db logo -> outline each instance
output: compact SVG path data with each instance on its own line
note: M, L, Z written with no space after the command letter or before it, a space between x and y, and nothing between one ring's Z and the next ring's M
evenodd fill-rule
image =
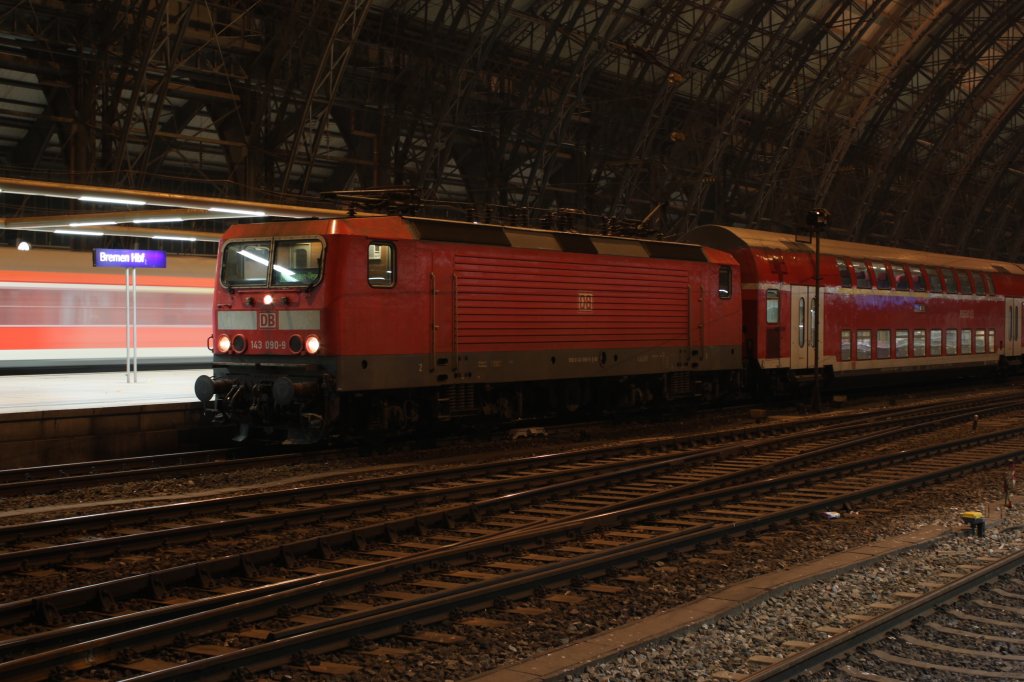
M593 294L592 292L578 292L578 311L588 312L593 311L594 307Z
M277 329L277 312L259 312L257 320L257 329Z

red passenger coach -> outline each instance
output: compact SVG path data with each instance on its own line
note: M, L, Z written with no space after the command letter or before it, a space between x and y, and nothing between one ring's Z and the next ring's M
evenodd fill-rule
M233 226L223 237L215 302L214 377L199 377L195 393L211 409L244 424L289 428L293 437L316 437L337 426L395 428L430 420L482 414L511 418L533 413L591 405L614 407L689 396L713 397L736 382L742 368L738 276L735 259L725 253L699 246L419 218L364 217L348 219Z
M854 377L924 371L971 371L1021 363L1021 311L1024 292L1024 270L1016 264L822 239L820 265L822 307L819 334L819 364L826 377ZM689 240L728 251L738 260L742 279L745 353L762 375L786 383L813 375L815 263L814 244L797 240L794 235L720 226L704 226L686 235Z

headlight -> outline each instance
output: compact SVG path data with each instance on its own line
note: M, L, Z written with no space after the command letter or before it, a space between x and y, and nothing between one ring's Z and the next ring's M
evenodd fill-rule
M309 354L316 354L320 348L320 342L319 338L315 335L311 335L306 338L305 346L306 350Z
M268 293L263 297L263 301L264 305L269 305L273 304L274 300L273 296L272 295Z
M240 334L234 337L231 344L233 349L236 353L243 353L246 349L246 341L244 337Z
M303 342L301 336L294 334L289 339L289 349L292 353L299 354L303 349Z
M217 339L216 348L218 352L223 354L229 352L231 348L231 343L230 339L227 335L221 334Z

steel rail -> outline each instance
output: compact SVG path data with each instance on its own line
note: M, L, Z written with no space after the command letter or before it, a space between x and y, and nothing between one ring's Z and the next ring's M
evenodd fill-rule
M884 635L889 631L904 625L919 617L964 595L1001 576L1024 566L1024 550L1020 550L979 570L902 605L886 613L831 637L816 645L768 666L744 678L744 682L785 682L800 674L818 669L826 663Z
M448 527L461 520L476 520L486 512L494 513L523 506L533 500L550 498L578 489L594 489L612 482L640 478L643 471L661 467L674 468L692 457L685 455L656 465L640 465L627 472L607 472L581 480L574 480L446 508L441 512L432 512L294 542L271 549L258 550L84 587L74 588L57 593L8 603L0 606L0 623L11 624L31 619L52 625L60 624L60 611L97 604L101 610L112 610L119 599L146 596L158 599L170 585L188 583L211 584L216 576L239 575L243 577L257 574L260 566L270 563L288 563L300 556L321 555L341 545L356 546L381 538L391 540L404 531L424 532L424 528L441 525ZM759 466L749 470L724 474L701 481L680 485L602 507L607 512L666 497L678 497L731 486L773 472L791 469L829 454L890 437L893 429L879 434L817 449L782 459L769 467ZM998 439L1000 434L988 434L965 439L960 448ZM922 457L938 450L933 447L909 451L906 455L912 458ZM545 523L537 522L515 529L520 531ZM590 512L581 512L574 517L584 518ZM18 645L23 639L9 644Z
M376 607L322 622L281 631L270 641L234 652L212 656L168 669L130 677L131 682L161 682L201 678L205 680L227 679L241 668L251 672L288 664L297 650L318 654L343 648L357 637L374 638L397 634L411 622L430 623L447 619L453 610L471 611L488 606L500 598L513 599L529 596L540 586L564 586L581 577L591 578L606 574L609 569L633 565L642 558L659 558L670 552L686 551L702 543L708 543L806 517L830 506L890 493L905 486L914 487L930 480L949 477L962 470L989 466L1005 460L1005 454L828 499L814 502L735 524L696 530L690 529L620 547L610 548L552 565L543 565L530 570L442 591L395 604Z
M68 647L56 652L48 652L0 665L0 675L26 671L20 666L44 665L74 662L86 656L93 660L106 648L137 647L148 641L148 646L167 644L166 638L180 631L199 633L220 627L235 619L246 621L271 616L283 605L300 606L315 603L325 595L339 590L351 592L368 583L399 580L401 574L424 562L451 561L459 556L490 551L507 551L508 546L517 543L536 544L556 535L572 534L618 525L630 518L642 519L658 513L685 508L698 508L710 501L738 499L819 480L836 478L839 473L856 473L864 470L862 462L758 483L743 485L721 491L672 500L661 500L613 512L605 512L583 519L549 524L538 532L509 534L472 541L410 557L383 562L364 568L346 569L330 575L292 581L286 584L290 589L269 594L263 591L258 599L251 599L207 613L195 613L172 621L167 635L159 635L157 631L166 626L154 625ZM692 534L692 529L635 543L629 547L672 546L680 549L732 535L742 535L764 527L794 520L828 507L918 485L937 478L945 478L961 472L990 466L1021 454L1020 450L1004 453L837 496L830 497L741 522L717 525L704 532ZM580 575L581 564L573 564L568 574ZM680 544L684 535L691 536L692 542ZM821 472L833 470L837 475L828 477ZM83 635L89 629L76 626ZM374 610L399 608L392 605ZM880 465L885 457L875 457ZM289 639L299 631L289 631ZM155 635L164 642L149 639ZM896 456L905 459L905 452Z
M493 494L502 490L514 490L546 480L570 479L570 485L579 487L591 479L581 477L582 473L604 470L623 477L623 471L649 476L654 469L690 464L701 459L737 456L750 452L737 445L701 453L668 453L652 456L642 465L634 461L601 463L574 470L568 469L445 488L416 491L374 499L273 513L258 517L245 517L141 532L130 535L91 539L70 543L12 551L0 554L0 570L20 570L63 562L107 557L117 552L139 552L174 544L202 541L214 537L230 537L245 532L274 530L284 526L327 522L359 514L380 513L431 503L449 504L483 494ZM420 485L439 476L445 479L461 479L469 472L517 471L525 463L550 465L553 454L500 464L491 469L485 464L426 474L418 473L338 484L328 484L268 493L262 493L91 515L0 528L0 542L16 542L61 532L106 529L115 524L157 518L165 523L170 519L199 514L235 512L275 504L322 500L327 489L334 496L349 496L364 490L393 490L397 481L413 481ZM866 428L861 423L805 434L791 434L759 442L754 450L775 447L813 437L836 436ZM845 448L888 438L909 427L895 427L845 443ZM960 420L966 412L961 410L928 422L914 421L913 431ZM986 413L1004 410L1021 403L1015 400L1003 405L991 407ZM834 447L813 451L807 456L820 457L838 449ZM594 451L577 451L567 456L596 456ZM1012 437L1016 431L1008 430L1001 437ZM611 452L605 448L597 448L606 456ZM764 475L763 468L755 474ZM617 446L621 456L623 446Z

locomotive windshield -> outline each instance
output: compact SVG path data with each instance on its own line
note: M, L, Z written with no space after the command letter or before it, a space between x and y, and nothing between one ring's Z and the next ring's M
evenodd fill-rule
M221 283L227 287L302 286L310 286L320 280L322 272L323 243L317 239L297 239L293 240L243 241L227 243L223 250L223 259L221 271Z

